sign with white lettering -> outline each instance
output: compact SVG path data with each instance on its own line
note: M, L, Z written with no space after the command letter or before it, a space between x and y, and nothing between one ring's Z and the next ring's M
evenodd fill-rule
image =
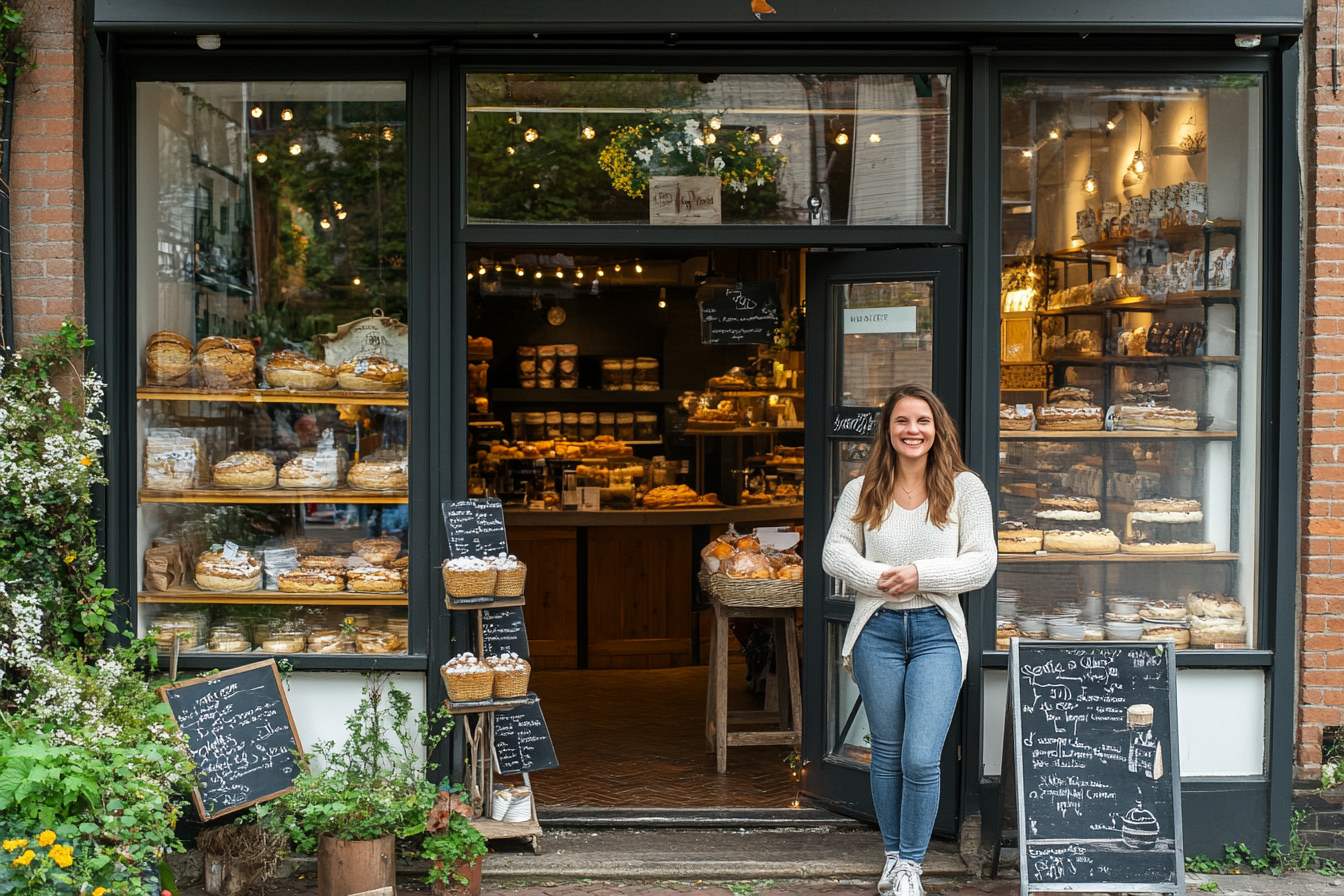
M746 281L738 284L734 287L715 289L712 296L699 302L702 344L774 344L776 331L782 322L782 311L778 296L778 284L773 281Z
M858 407L831 407L829 426L826 434L832 438L860 441L867 441L871 439L881 418L882 408Z
M901 306L903 307L849 308L843 311L843 332L847 335L856 334L903 333L917 332L916 306Z
M335 333L317 335L314 341L323 361L334 368L347 361L377 357L385 358L405 368L409 368L409 350L408 327L395 319L377 316L353 320L340 326Z
M719 178L714 176L652 176L649 180L650 224L721 224L721 184Z
M513 709L493 714L493 738L497 773L506 775L526 773L558 767L559 763L536 694L529 694L527 703Z
M1169 641L1077 645L1025 642L1013 638L1010 668L1022 894L1057 891L1182 893L1184 865L1176 717L1174 644Z

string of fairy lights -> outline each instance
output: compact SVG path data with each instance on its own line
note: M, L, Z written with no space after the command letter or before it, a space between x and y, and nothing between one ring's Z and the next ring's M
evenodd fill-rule
M586 280L589 284L596 284L609 275L604 264L583 266L579 264L567 265L562 264L525 266L514 261L505 262L482 260L474 271L468 270L466 277L468 281L489 276L492 272L503 278L511 271L514 277L526 280L541 281L552 278L564 281L572 279L574 286L583 286ZM644 274L644 267L640 258L612 263L611 270L614 274L631 271L636 275Z

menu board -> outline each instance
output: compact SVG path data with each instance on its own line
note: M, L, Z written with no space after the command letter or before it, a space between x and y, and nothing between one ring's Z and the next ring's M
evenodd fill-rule
M1174 683L1174 649L1169 642L1088 644L1030 643L1013 639L1010 672L1021 855L1021 893L1049 891L1184 892L1184 870Z
M881 418L882 408L856 407L842 406L830 408L830 418L827 433L828 437L866 441L872 438Z
M488 657L511 652L524 659L529 659L528 639L522 607L504 607L506 608L482 609L481 628L483 642L482 655Z
M160 688L159 692L186 737L199 783L191 794L202 819L207 821L289 792L302 768L302 752L276 664L271 660Z
M703 344L774 344L776 331L781 324L782 311L778 298L778 284L773 281L747 281L733 287L715 289L713 295L700 303L701 335Z
M513 709L493 714L493 740L497 773L502 774L521 774L558 767L559 762L542 713L539 701L535 694L528 694L529 701Z
M447 535L450 558L494 556L508 551L502 504L497 498L442 502L442 512Z

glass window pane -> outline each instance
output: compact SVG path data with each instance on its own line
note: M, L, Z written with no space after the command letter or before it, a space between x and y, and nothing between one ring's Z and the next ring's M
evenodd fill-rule
M839 347L836 405L878 407L896 385L913 382L932 385L932 280L908 281L866 282L837 284L832 287L832 305L836 310L836 330Z
M951 75L609 74L525 74L473 73L467 75L468 223L581 223L946 224L948 133Z
M406 581L407 420L405 86L401 83L145 83L137 84L136 334L142 362L137 398L142 473L137 542L144 558L139 620L142 633L158 625L161 649L225 653L406 653L408 643Z
M849 626L845 623L828 622L829 653L831 664L828 677L827 756L834 761L855 764L866 770L871 763L871 742L866 714L857 686L840 659L840 651Z
M1004 80L1003 88L1003 183L999 647L1013 634L1061 637L1173 638L1182 650L1256 646L1259 399L1260 392L1262 91L1258 75L1126 78L1029 77Z

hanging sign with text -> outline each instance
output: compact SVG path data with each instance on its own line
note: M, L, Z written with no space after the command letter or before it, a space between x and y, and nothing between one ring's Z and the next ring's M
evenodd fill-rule
M782 314L778 293L778 284L773 281L747 281L732 287L715 289L713 295L700 303L701 337L703 344L774 344L776 330L781 326Z
M854 334L912 333L917 331L916 306L897 307L851 308L843 310L843 331L845 335Z
M827 435L832 438L862 441L867 441L872 438L881 417L882 408L856 407L831 407Z
M721 224L721 183L717 176L651 176L649 180L650 224Z

